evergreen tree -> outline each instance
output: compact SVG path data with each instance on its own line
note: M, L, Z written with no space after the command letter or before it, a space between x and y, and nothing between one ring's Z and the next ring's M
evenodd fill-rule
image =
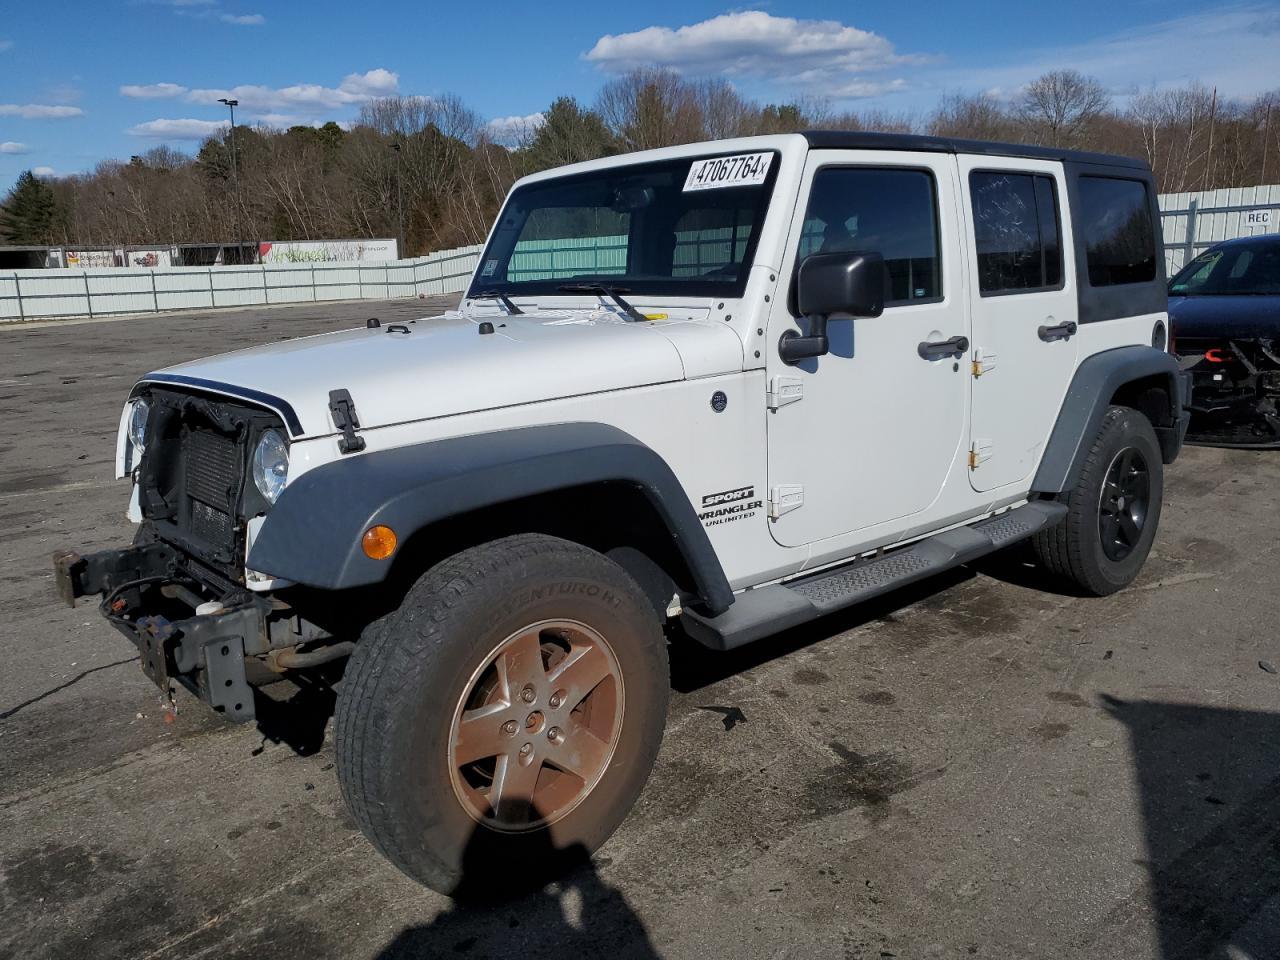
M582 108L573 97L561 97L554 101L545 113L543 122L523 153L530 169L539 170L570 163L588 160L617 153L618 145L597 112Z
M23 172L0 206L0 238L9 243L21 245L51 245L56 242L56 231L59 219L57 199L52 189L29 170Z

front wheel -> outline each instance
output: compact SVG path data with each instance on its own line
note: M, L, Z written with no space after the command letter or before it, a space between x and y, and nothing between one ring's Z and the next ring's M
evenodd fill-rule
M1161 451L1150 423L1139 411L1115 405L1108 409L1076 484L1067 496L1068 514L1060 524L1036 535L1032 542L1041 565L1078 586L1083 592L1101 597L1115 592L1130 584L1141 569L1154 540L1162 508L1163 479Z
M361 828L378 849L412 878L444 893L495 894L538 883L593 851L613 833L638 797L654 762L665 722L669 686L665 639L644 593L624 570L593 550L541 535L522 535L471 548L431 568L408 592L399 608L369 627L348 664L335 718L338 771L345 799Z

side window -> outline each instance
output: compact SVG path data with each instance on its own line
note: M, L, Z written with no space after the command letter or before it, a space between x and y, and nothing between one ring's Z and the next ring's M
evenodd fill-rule
M1155 239L1146 184L1140 181L1106 177L1082 176L1079 180L1079 228L1085 242L1089 282L1094 287L1147 282L1156 278Z
M1062 281L1061 227L1055 185L1052 177L1042 175L977 171L969 175L980 294L1032 291L1057 288Z
M935 182L930 172L912 169L831 167L819 170L814 178L801 234L798 255L800 259L814 253L865 251L883 255L887 271L886 307L942 299L940 247Z
M524 224L511 256L506 281L522 281L570 277L588 272L603 275L625 273L627 269L628 239L630 215L596 207L565 207L538 208L531 212Z

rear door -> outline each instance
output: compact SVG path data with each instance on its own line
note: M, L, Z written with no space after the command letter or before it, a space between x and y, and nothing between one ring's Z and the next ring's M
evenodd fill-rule
M962 277L955 157L945 153L819 150L809 154L782 269L790 281L790 297L779 297L771 309L767 368L772 396L768 427L770 530L778 543L795 547L920 515L936 500L964 442L967 373L963 355L922 356L921 345L968 336ZM796 264L808 254L871 250L883 254L887 269L886 305L881 317L855 319L837 314L829 320L830 354L791 366L780 361L776 346L784 330L808 327L808 320L794 316Z
M970 480L974 490L987 491L1028 480L1053 426L1076 364L1078 307L1070 218L1065 215L1067 190L1061 163L1017 158L963 155L958 158L969 240L975 253L969 260L969 293L973 330Z

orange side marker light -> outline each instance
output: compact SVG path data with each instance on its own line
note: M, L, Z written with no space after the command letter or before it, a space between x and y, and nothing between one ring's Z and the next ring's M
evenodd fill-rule
M394 552L397 546L397 537L392 529L384 525L375 525L367 530L363 535L361 543L363 551L370 559L381 560L389 558Z

